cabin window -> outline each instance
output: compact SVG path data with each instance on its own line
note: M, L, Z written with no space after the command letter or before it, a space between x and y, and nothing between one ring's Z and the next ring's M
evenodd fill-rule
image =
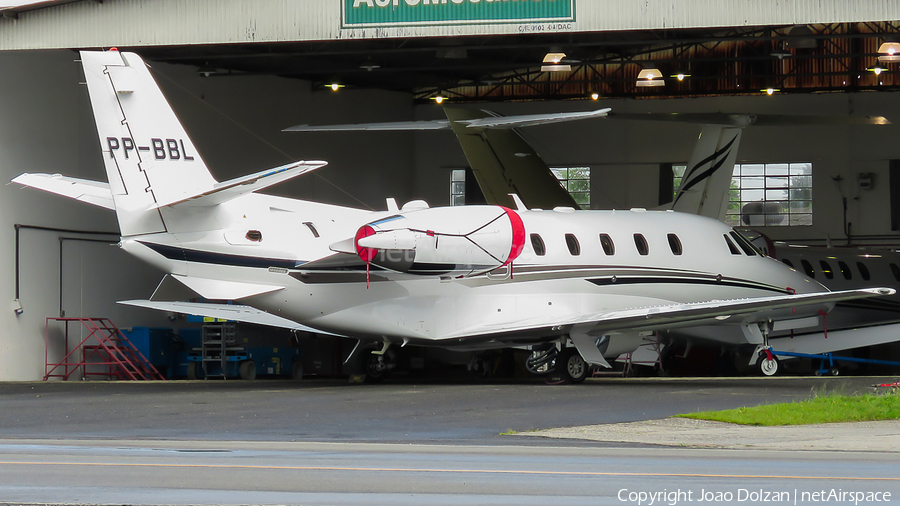
M303 224L308 227L311 232L315 238L319 238L320 236L316 228L313 223L309 222L304 222Z
M536 234L531 234L530 236L532 245L534 252L537 256L545 256L545 246L543 241L540 235Z
M733 226L812 226L812 163L802 162L800 163L769 163L735 164L725 222Z
M262 240L262 234L260 231L256 230L251 230L246 233L246 234L245 238L249 241L254 242L261 242Z
M781 260L784 264L792 268L794 268L794 266L790 260L786 258L785 258Z
M861 262L857 262L857 266L863 279L863 280L868 281L870 280L870 274L868 269L865 264Z
M649 251L648 243L645 238L642 234L634 234L634 239L636 247L640 255L648 255Z
M669 245L671 250L674 255L681 255L683 251L681 242L677 235L671 233L667 235Z
M734 239L738 246L743 250L745 254L749 256L753 256L758 253L755 247L745 237L733 231L729 233Z
M834 274L829 263L824 260L820 260L820 264L823 273L827 279L833 279L834 275Z
M842 261L838 261L838 265L841 272L845 280L852 280L852 273L850 267L846 263Z
M900 267L893 263L890 263L890 268L894 277L896 281L900 282Z
M575 235L571 234L565 234L565 238L568 249L571 255L576 256L580 255L580 245Z
M734 244L727 234L724 234L723 236L728 246L731 253L731 254L736 255L741 255L740 251Z
M563 188L567 190L577 204L585 209L590 207L590 167L571 167L567 168L552 168L551 170L559 181Z
M604 252L608 256L612 256L615 252L615 248L612 238L607 234L599 234L599 240Z
M813 278L815 278L815 271L812 265L807 260L803 259L801 259L801 264L803 267L804 271L808 277Z

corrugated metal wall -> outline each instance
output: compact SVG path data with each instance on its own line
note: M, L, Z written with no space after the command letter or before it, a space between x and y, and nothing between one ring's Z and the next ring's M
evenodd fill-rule
M20 13L17 19L0 18L0 50L57 48L196 44L440 36L557 32L610 31L619 30L804 24L812 23L900 20L900 0L654 0L634 1L612 0L574 0L575 20L506 22L434 21L430 25L342 28L342 6L366 6L368 0L107 0L102 4L85 1ZM445 9L445 5L425 5L426 0L388 0L397 2L398 7ZM462 4L482 2L482 6L492 5L488 0L462 0ZM378 21L390 23L384 14Z

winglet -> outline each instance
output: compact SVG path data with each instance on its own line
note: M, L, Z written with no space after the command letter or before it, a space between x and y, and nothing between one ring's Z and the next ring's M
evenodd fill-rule
M521 211L527 211L528 209L527 208L517 193L509 193L508 195L512 198L516 207L516 210Z

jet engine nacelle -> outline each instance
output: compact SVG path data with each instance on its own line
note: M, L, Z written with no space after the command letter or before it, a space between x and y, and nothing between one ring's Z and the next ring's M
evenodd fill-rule
M393 216L370 223L361 227L355 237L356 250L361 259L374 265L394 271L415 274L449 276L468 276L483 273L511 263L523 250L525 239L524 227L521 219L515 211L499 206L462 206L418 210Z

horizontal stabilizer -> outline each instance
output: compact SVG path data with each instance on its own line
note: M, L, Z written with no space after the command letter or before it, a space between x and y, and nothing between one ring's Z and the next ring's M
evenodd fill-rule
M174 274L171 276L204 298L214 300L237 300L283 289L283 286L256 284L232 281L228 281L213 279L178 275Z
M555 113L509 116L501 116L491 112L489 117L454 121L472 129L509 129L571 121L606 116L611 109L605 108L600 110L568 113ZM389 122L315 126L305 125L299 125L283 129L287 131L311 132L316 131L406 131L429 130L449 130L451 126L451 120L428 120L424 121Z
M345 337L335 334L318 330L249 306L239 305L181 302L167 302L143 300L119 301L121 304L169 312L201 316L269 326L307 332Z
M319 168L325 166L328 162L320 161L300 161L219 183L214 184L212 189L173 201L160 201L150 209L182 205L194 207L211 207L230 200L242 195L260 190Z
M115 211L115 206L109 183L74 178L55 174L47 174L39 173L35 174L23 173L12 180L12 182L63 196Z
M823 116L801 115L759 114L735 113L610 113L609 117L615 119L666 121L740 127L752 126L771 126L816 125L829 124L836 125L888 125L892 123L883 116Z
M593 111L566 113L555 113L513 116L500 116L459 121L467 124L467 128L506 129L541 125L572 121L600 117L606 117L611 108L604 108Z
M293 126L285 129L282 131L310 132L317 131L398 131L421 130L446 130L450 129L450 122L447 120L427 120L423 121L389 122L355 124L310 126L305 124Z

